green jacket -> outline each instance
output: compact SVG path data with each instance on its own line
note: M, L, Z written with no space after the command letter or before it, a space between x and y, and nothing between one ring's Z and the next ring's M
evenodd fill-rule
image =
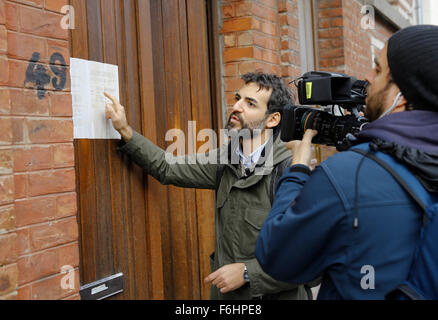
M263 296L273 299L307 299L307 293L303 285L298 285L281 282L275 280L263 272L254 255L257 237L264 221L269 213L271 207L270 196L270 184L272 167L266 170L266 175L251 175L245 179L244 173L239 164L226 164L217 193L215 213L215 252L210 258L212 272L227 264L242 262L247 266L250 282L238 289L223 295L215 286L211 285L211 299L240 299L245 300ZM164 185L170 184L181 187L207 189L215 189L220 158L225 159L234 152L229 145L212 151L209 155L209 159L217 160L206 164L205 155L182 156L176 157L166 152L135 131L132 138L128 143L120 145L119 150L126 154L135 162ZM273 145L273 162L274 166L292 155L278 136Z

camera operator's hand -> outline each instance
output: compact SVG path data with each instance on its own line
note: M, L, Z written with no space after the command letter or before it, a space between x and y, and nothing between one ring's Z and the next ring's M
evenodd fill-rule
M308 129L305 133L302 141L292 141L286 144L286 147L292 151L293 160L292 165L302 164L307 166L311 168L312 162L312 158L313 154L312 147L312 139L316 136L318 132L316 130Z
M126 116L125 109L113 96L106 92L103 92L105 96L112 101L112 104L106 104L106 117L112 120L113 127L120 133L124 141L129 141L132 137L133 134L132 129L128 124Z

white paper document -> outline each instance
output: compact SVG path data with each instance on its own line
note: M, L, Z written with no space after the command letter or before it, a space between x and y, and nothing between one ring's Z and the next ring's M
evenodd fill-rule
M71 89L73 113L74 135L74 139L121 139L120 134L114 129L110 120L106 119L105 112L105 105L112 102L103 95L105 91L109 93L119 101L119 89L118 66L80 59L74 58L70 58Z

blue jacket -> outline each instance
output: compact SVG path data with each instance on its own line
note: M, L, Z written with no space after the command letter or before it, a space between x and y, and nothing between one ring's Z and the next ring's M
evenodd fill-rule
M386 293L393 289L407 278L422 225L423 212L387 171L372 160L350 150L335 155L324 162L314 170L310 176L303 172L295 171L293 167L285 173L279 182L273 207L260 232L256 248L256 256L263 270L274 278L283 281L294 283L308 282L322 275L323 277L318 299L383 299ZM358 228L353 226L355 216L358 216ZM434 175L438 171L437 163L434 163ZM355 209L356 191L358 192L356 214ZM386 122L397 117L387 117Z

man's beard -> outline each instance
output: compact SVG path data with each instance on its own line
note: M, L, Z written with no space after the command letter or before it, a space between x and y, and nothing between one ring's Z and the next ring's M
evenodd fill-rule
M269 115L264 115L266 116L262 119L257 121L250 122L246 122L244 121L239 113L232 113L229 118L226 127L226 129L230 131L233 130L237 130L238 133L243 132L241 133L245 133L241 136L244 138L251 138L251 139L261 134L261 133L265 127L266 121ZM230 119L234 116L236 116L239 120L240 125L241 127L239 130L234 127L238 124L233 124ZM249 133L249 137L245 137L246 133Z
M375 94L371 96L368 93L368 99L364 114L367 119L371 122L376 120L380 118L380 117L385 111L385 104L384 106L386 96L390 86L390 82L384 88Z

